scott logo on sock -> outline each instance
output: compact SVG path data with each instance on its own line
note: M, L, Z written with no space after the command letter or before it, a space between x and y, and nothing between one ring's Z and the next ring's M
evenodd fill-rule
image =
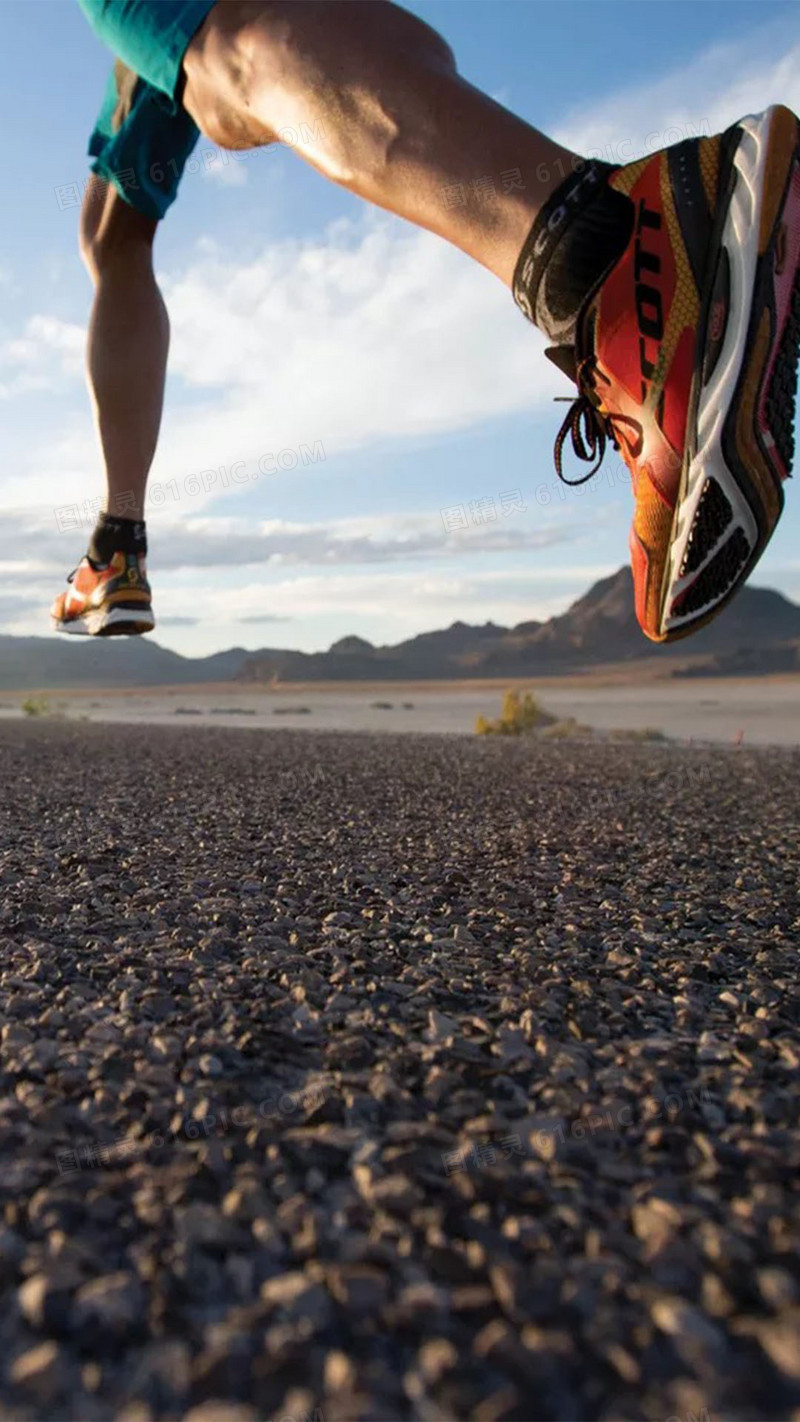
M542 257L549 241L559 230L568 216L572 207L585 201L587 194L583 190L585 185L596 186L600 179L600 172L596 166L590 166L571 188L561 195L561 202L551 213L537 238L531 255L535 261Z

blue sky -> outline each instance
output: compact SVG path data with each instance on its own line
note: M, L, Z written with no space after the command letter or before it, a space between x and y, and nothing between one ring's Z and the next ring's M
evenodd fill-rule
M372 209L323 180L286 147L259 151L234 164L201 138L195 164L159 234L156 263L173 319L173 352L166 417L148 515L159 642L194 655L232 645L323 647L348 631L385 643L459 619L511 623L560 611L592 581L625 562L632 503L628 480L612 455L602 474L578 494L557 485L551 447L565 407L550 402L570 389L542 357L542 341L519 315L501 283L442 242ZM110 63L73 0L3 0L0 69L3 195L0 241L0 460L5 536L0 546L0 632L48 633L47 605L83 549L102 482L80 365L91 292L76 254L76 192L87 176L85 150ZM780 3L530 3L526 0L430 0L409 6L448 37L465 76L537 126L578 150L630 156L691 133L711 132L778 99L800 108L800 5ZM754 579L800 600L800 498L790 483L785 517Z

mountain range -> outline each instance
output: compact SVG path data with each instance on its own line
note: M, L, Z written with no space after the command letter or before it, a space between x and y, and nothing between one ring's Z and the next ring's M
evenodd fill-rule
M723 615L691 638L660 648L644 638L635 619L631 573L627 567L596 583L561 616L507 628L489 622L478 627L457 621L445 630L424 633L393 646L376 647L356 635L341 638L325 652L312 653L268 648L252 652L238 647L201 658L182 657L148 638L105 640L0 636L0 690L78 689L170 686L234 681L251 684L284 682L436 680L564 675L630 662L632 674L643 659L662 659L666 675L756 675L772 671L800 671L800 607L773 590L745 587Z

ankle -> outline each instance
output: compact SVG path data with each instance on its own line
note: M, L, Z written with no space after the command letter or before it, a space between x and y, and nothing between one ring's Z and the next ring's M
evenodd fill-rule
M633 223L633 210L629 199L609 185L608 179L615 170L614 165L587 159L580 169L556 186L542 207L519 255L512 288L518 307L557 345L574 345L577 321L586 301L618 259L630 239Z
M91 561L102 566L107 565L116 552L121 552L145 557L147 553L146 527L143 520L124 518L108 513L101 513L99 517L91 538L87 555Z

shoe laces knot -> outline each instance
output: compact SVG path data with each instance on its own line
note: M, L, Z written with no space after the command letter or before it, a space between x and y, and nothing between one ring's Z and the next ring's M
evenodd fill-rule
M592 356L579 362L574 376L579 392L577 398L571 399L569 409L556 438L554 449L554 462L558 478L568 486L579 486L591 479L601 466L609 440L615 450L619 450L620 446L610 415L603 410L597 387L598 372ZM577 458L584 462L594 461L588 473L577 479L568 479L563 473L563 451L568 435L571 439L573 450ZM559 401L571 397L556 397Z

